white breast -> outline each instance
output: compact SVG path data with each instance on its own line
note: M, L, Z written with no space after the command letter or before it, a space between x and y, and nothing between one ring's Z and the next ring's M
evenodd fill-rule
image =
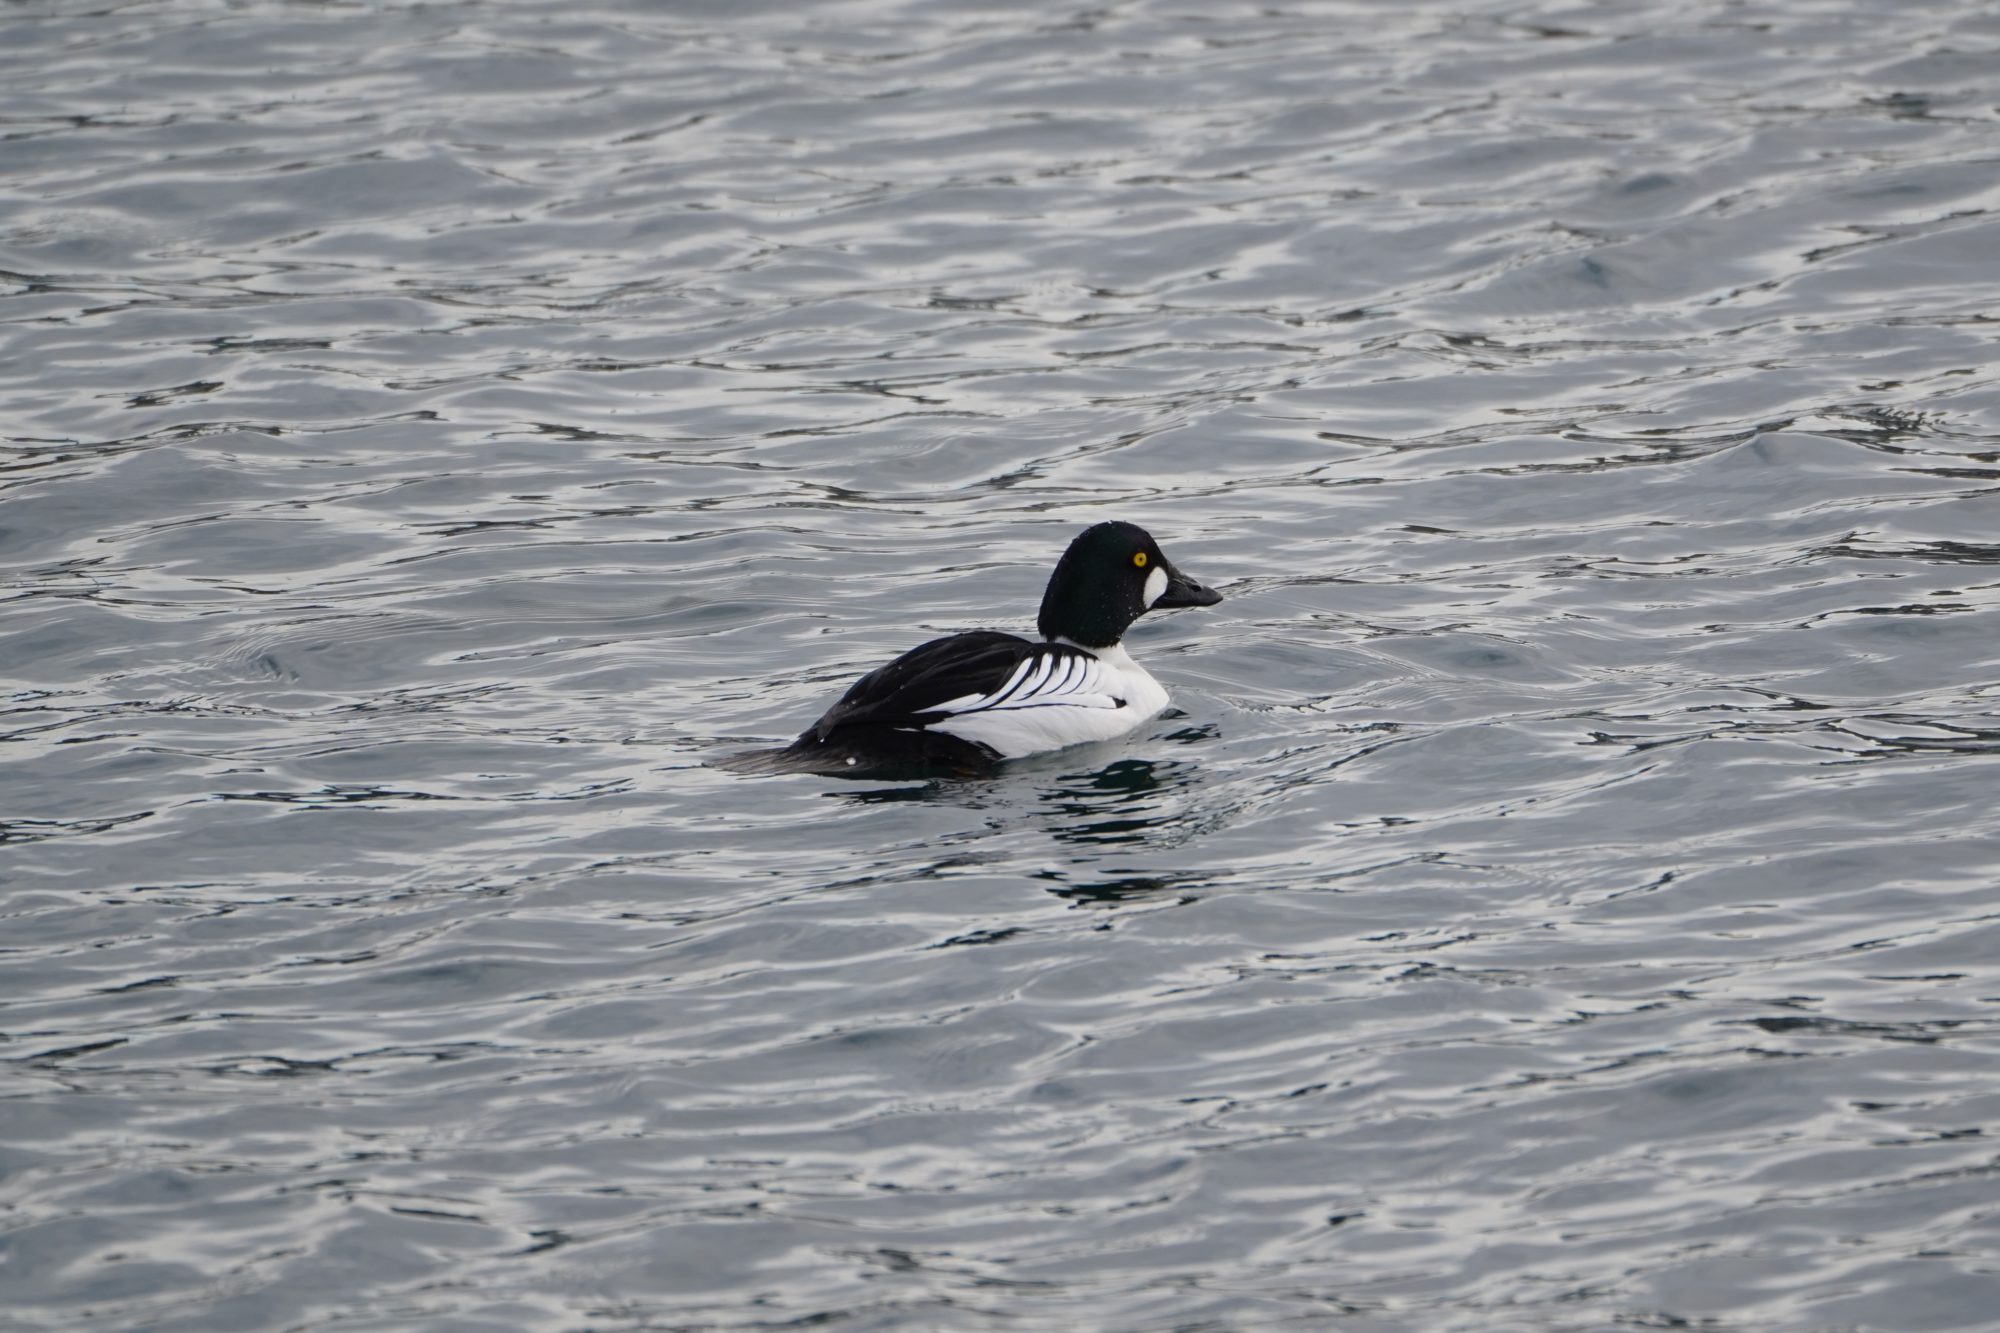
M1159 713L1169 701L1165 689L1117 645L1103 649L1084 649L1085 656L1050 656L1026 659L1000 688L987 695L957 698L930 710L951 715L931 725L931 729L989 746L1004 758L1014 758L1091 741L1109 739L1133 730Z

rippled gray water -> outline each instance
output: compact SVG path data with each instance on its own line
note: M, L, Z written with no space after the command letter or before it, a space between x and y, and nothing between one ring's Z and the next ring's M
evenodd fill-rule
M7 698L0 761L0 1319L145 1329L676 1328L1511 1329L1991 1328L2000 1307L2000 214L2000 16L1968 0L1633 3L773 3L52 3L0 11L0 664ZM894 784L735 775L714 761L804 727L854 675L938 631L1030 625L1046 570L1070 534L1106 516L1138 520L1225 604L1141 621L1130 642L1177 707L1135 738L1021 763L987 782Z

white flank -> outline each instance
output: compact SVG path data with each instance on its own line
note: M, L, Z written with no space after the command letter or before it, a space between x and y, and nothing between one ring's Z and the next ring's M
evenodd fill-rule
M1169 699L1163 687L1118 645L1107 648L1082 650L1090 656L1040 655L1024 660L1000 687L988 695L960 697L925 711L952 715L931 725L931 729L987 745L1004 758L1014 758L1086 742L1115 738L1143 724L1164 709Z

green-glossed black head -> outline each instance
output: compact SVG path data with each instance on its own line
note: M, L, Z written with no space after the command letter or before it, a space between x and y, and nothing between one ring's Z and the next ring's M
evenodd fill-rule
M1050 580L1039 612L1038 627L1045 639L1063 638L1088 648L1105 648L1117 644L1133 621L1147 610L1215 605L1222 596L1185 576L1168 560L1150 535L1131 523L1107 522L1093 525L1075 538L1062 556Z

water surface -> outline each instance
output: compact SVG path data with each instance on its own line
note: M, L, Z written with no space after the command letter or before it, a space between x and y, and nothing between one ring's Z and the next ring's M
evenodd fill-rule
M1123 1329L1977 1329L2000 1307L2000 907L2000 102L2000 22L1984 3L1128 3L532 4L51 3L0 14L0 736L0 1300L20 1327ZM714 761L805 727L853 676L935 632L1029 625L1050 563L1075 530L1107 516L1141 522L1223 605L1143 620L1129 640L1176 706L1139 734L958 783L740 777Z

